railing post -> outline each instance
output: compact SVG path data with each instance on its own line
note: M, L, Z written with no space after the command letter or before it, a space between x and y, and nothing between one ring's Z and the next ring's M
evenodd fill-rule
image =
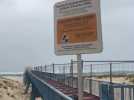
M91 63L90 68L90 73L89 86L90 94L92 94L92 67L93 65Z
M42 71L42 65L40 67L41 69L41 73Z
M40 71L40 66L38 66L38 71Z
M99 88L100 90L100 94L99 92L100 98L100 100L109 100L109 88L108 84L105 84L101 83Z
M41 71L40 65L39 67L39 71Z
M131 93L131 88L129 88L129 100L132 100Z
M122 85L121 90L121 100L124 100L124 87Z
M134 87L133 89L133 100L134 100Z
M114 100L114 88L112 84L110 84L109 87L109 100Z
M77 57L77 62L78 60L77 66L78 80L78 100L83 100L83 89L82 86L83 88L82 79L82 71L83 61L81 59L81 54L78 54Z
M46 74L46 64L44 67L45 72Z
M112 63L110 63L110 80L109 93L109 100L114 100L114 91L112 79Z
M53 68L53 78L55 81L55 74L54 76L55 72L55 67L54 62L52 66Z
M112 84L112 63L110 63L110 84Z
M65 66L63 66L63 70L64 80L63 84L64 82L64 86L66 84L65 75Z
M71 75L70 79L71 77L71 87L73 87L73 60L71 60L70 71Z
M36 67L37 69L38 72L38 66Z
M83 95L84 83L83 72L83 68L84 62L82 59L81 61L82 73L82 77L81 75L82 79L82 97L83 99Z

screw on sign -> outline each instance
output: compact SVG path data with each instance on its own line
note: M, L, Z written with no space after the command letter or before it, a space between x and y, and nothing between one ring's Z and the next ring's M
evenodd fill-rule
M64 44L65 44L69 42L69 38L64 32L62 38L61 43Z

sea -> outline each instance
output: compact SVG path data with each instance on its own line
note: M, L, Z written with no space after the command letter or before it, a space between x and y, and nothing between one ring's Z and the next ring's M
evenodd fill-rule
M5 78L17 81L22 82L23 82L23 72L0 72L0 76Z

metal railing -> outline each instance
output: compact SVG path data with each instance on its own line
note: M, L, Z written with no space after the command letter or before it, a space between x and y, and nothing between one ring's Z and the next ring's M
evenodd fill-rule
M50 85L46 82L48 78L50 78L49 74L48 77L47 75L46 77L47 73L43 73L38 71L39 72L35 71L26 71L28 72L24 74L28 75L24 78L28 78L30 81L32 85L32 93L31 100L35 100L35 96L33 96L37 94L40 95L43 100L74 100L70 97L69 97L56 89Z
M108 91L107 91L109 95L112 93L111 91L113 88L113 99L110 100L134 100L134 86L132 85L130 85L126 82L120 81L121 84L119 86L118 82L113 78L129 78L131 77L130 83L132 83L134 79L133 77L134 75L134 61L82 61L83 75L83 91L97 96L101 96L102 93L100 93L100 91L102 92L100 87L103 84L105 84L110 87L108 87ZM78 61L71 61L70 63L64 64L54 64L42 66L34 66L33 70L44 72L45 72L48 79L52 79L57 81L61 83L70 87L77 88L78 88L77 68ZM112 89L111 88L112 85ZM117 84L114 84L115 83ZM121 86L123 87L120 87Z

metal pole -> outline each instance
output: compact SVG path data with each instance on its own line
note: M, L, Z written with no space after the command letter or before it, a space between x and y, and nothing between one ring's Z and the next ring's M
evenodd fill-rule
M112 63L110 63L110 83L112 83Z
M114 91L112 83L112 63L110 63L110 81L109 94L109 100L114 100Z
M63 67L63 72L64 78L63 82L64 80L63 84L66 85L65 73L65 64Z
M77 57L77 61L78 61L77 65L77 69L78 73L77 71L78 75L78 100L83 100L82 97L83 99L83 94L82 85L83 87L82 80L82 65L81 67L82 63L81 58L81 54L78 54Z
M124 100L124 87L122 85L121 90L121 100Z
M90 94L92 94L92 65L91 63L90 70L90 81L89 86L90 84L89 88L90 86Z
M131 93L131 91L132 93L131 88L129 88L129 100L132 100L131 94L132 95Z
M46 65L44 66L45 68L45 74L46 72Z
M71 87L73 87L73 60L71 60L70 72L71 74Z
M55 81L55 67L53 63L52 67L53 65L53 78Z
M55 71L54 64L52 64L53 70L53 74L55 74Z
M41 73L42 71L42 64L41 66Z
M133 100L134 100L134 88L132 88L133 90L133 95L132 93L133 97Z

